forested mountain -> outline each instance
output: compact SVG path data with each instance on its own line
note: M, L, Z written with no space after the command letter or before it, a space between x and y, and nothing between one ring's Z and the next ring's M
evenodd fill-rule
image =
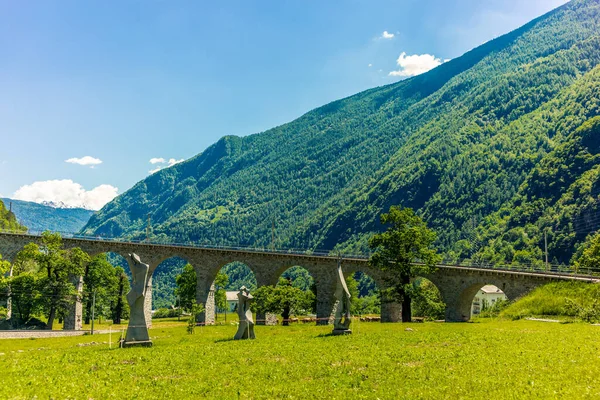
M391 85L375 88L315 109L292 122L255 135L244 137L226 136L194 158L149 176L92 216L82 233L127 238L145 238L146 216L151 215L154 240L270 247L274 226L276 248L339 249L350 253L366 251L367 237L381 229L377 217L393 203L413 208L438 232L438 247L451 258L509 262L542 262L543 231L547 232L551 260L567 263L588 232L597 227L599 160L598 156L600 100L600 0L575 0L508 34L491 41L424 74Z
M27 229L19 223L16 218L13 212L7 209L0 198L0 230L23 231Z
M81 230L89 220L94 211L78 208L58 208L36 203L5 198L1 200L6 204L12 203L12 210L20 223L26 226L33 231L44 231L46 230L72 233Z

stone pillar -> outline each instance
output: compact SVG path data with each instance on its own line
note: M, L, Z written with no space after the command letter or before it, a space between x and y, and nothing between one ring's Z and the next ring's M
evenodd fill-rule
M10 320L12 316L12 307L11 288L9 284L8 286L8 290L7 294L6 307L7 310L6 315L6 320ZM8 276L10 279L13 275L13 265L11 262L11 264Z
M471 316L472 301L476 293L483 285L475 284L476 285L466 286L450 287L438 286L438 288L446 305L445 318L445 322L466 322L470 320Z
M66 330L82 330L82 321L83 311L82 302L83 280L83 276L72 278L72 282L76 288L77 294L74 302L70 305L64 320L63 329Z
M144 298L144 312L146 320L146 324L148 329L152 327L152 274L154 270L149 271L149 275L147 281Z
M211 284L207 291L205 287L205 283L200 276L197 276L197 290L196 294L197 304L202 304L204 307L204 311L198 315L197 322L206 325L213 325L215 322L215 301L214 297L215 289L214 283Z
M264 325L273 326L278 324L278 321L277 314L269 313L256 313L256 325Z
M316 307L317 321L317 325L327 325L331 323L333 313L335 304L334 291L331 285L317 285L317 303Z
M394 301L389 300L387 301L382 301L381 308L381 323L388 322L402 322L402 307L401 303Z

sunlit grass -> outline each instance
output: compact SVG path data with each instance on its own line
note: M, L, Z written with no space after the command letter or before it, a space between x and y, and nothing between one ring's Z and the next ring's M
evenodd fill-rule
M296 324L289 327L256 327L257 339L252 341L232 341L236 327L231 325L197 328L195 335L186 335L184 326L162 327L156 324L151 333L155 344L153 348L108 349L109 335L27 340L0 340L0 369L3 383L0 387L0 398L142 398L198 398L202 397L231 399L240 398L368 398L529 398L533 397L596 398L600 393L600 327L582 324L554 324L529 321L487 321L473 324L444 324L440 323L402 324L354 323L354 334L347 336L329 336L332 327ZM119 335L113 334L113 345Z

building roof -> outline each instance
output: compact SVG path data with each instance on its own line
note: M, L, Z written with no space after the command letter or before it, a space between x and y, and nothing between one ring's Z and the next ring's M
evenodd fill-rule
M489 294L494 293L503 293L499 288L493 285L484 285L480 290L485 293Z
M226 297L227 301L238 301L238 295L237 297L238 291L227 291L226 293Z

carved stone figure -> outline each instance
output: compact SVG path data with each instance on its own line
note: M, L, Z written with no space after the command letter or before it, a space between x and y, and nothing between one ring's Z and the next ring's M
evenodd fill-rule
M149 337L144 308L147 281L148 277L149 265L142 263L139 257L135 254L129 254L129 265L131 270L133 281L131 286L131 290L127 293L126 297L130 308L130 317L125 339L123 343L123 347L138 346L152 346L152 342Z
M252 313L250 309L250 303L253 297L245 286L242 286L238 294L238 308L237 308L239 319L239 323L238 330L234 338L235 340L246 339L255 339L254 328L254 323Z
M351 321L350 309L351 305L350 298L351 296L346 284L341 265L341 259L338 260L337 275L337 284L335 294L337 305L335 310L334 325L334 329L332 333L335 335L351 334L351 330L349 329Z

